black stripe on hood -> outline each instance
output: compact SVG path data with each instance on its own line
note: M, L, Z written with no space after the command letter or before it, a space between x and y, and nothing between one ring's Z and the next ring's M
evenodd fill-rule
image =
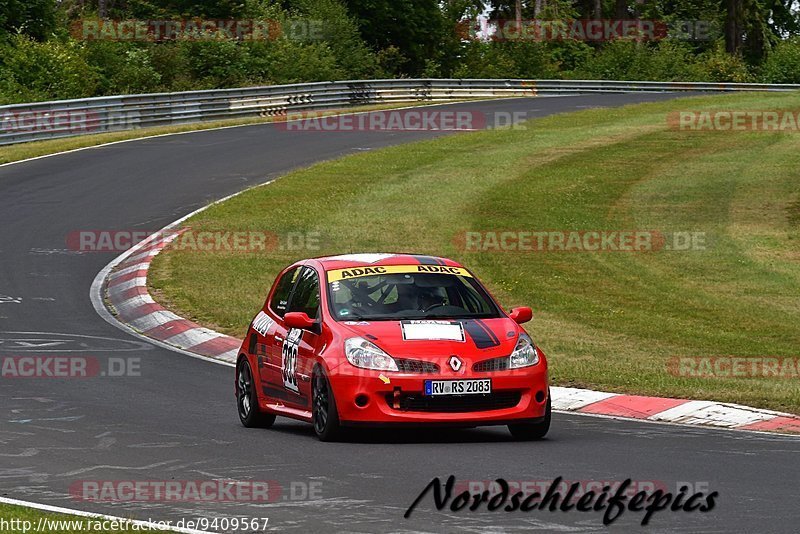
M484 349L499 346L500 342L495 334L480 319L463 321L464 327L467 333L479 349Z

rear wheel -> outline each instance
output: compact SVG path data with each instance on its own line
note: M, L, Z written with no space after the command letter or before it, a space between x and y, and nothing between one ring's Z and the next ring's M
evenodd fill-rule
M253 375L249 362L246 358L242 358L239 363L237 371L237 409L241 423L246 427L250 428L254 427L269 428L275 421L276 415L262 412L259 408Z
M545 417L541 422L535 423L526 423L512 424L508 425L509 430L514 438L521 441L539 440L545 437L549 430L551 421L551 402L548 391L548 399L546 407Z
M317 436L321 441L334 441L340 437L342 432L335 401L330 383L324 372L319 366L314 369L312 380L312 417L314 429Z

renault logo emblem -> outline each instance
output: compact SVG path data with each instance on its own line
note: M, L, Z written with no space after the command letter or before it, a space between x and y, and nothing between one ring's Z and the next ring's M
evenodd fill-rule
M454 356L451 356L448 363L453 370L453 371L458 372L461 368L463 363L457 356L453 355Z

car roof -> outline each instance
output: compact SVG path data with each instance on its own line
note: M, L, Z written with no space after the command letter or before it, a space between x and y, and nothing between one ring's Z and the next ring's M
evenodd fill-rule
M315 261L319 262L325 271L358 267L373 266L400 265L436 265L456 267L463 267L459 263L447 258L425 255L401 253L356 253L352 254L348 254L315 258Z

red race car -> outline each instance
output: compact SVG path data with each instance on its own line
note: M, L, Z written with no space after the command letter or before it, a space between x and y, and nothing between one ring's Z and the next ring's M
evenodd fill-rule
M405 254L352 254L299 261L278 276L261 311L254 319L243 342L236 368L235 388L239 417L245 427L270 427L279 415L312 423L317 436L324 441L337 439L344 427L362 425L449 425L462 426L507 425L516 439L540 439L549 431L551 413L546 356L519 325L532 319L531 309L524 306L505 313L471 272L449 259Z

